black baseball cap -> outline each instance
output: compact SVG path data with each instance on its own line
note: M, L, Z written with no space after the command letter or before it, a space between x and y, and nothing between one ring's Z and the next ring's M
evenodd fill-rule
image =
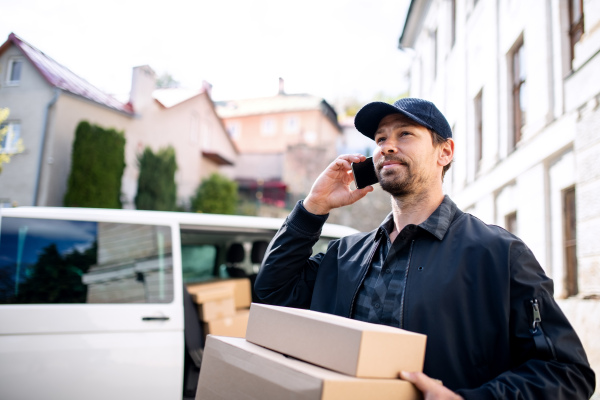
M381 102L373 102L366 105L358 112L355 118L355 126L359 132L373 140L381 120L388 115L398 113L402 114L416 123L432 130L445 139L452 138L452 131L448 122L444 116L432 102L417 98L403 98L392 104Z

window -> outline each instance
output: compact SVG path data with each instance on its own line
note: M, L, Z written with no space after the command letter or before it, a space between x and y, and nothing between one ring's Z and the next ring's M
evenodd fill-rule
M434 81L437 77L438 59L438 30L436 29L433 33L433 77Z
M516 211L511 213L510 213L505 216L505 226L506 230L515 235L518 235L517 213Z
M266 136L271 136L275 134L275 121L271 118L264 118L262 122L262 134Z
M286 133L291 134L297 133L299 129L299 121L298 117L294 116L293 116L286 118L286 122L285 129Z
M11 58L8 62L6 81L7 85L17 85L20 83L23 65L23 58Z
M509 147L510 151L514 150L522 137L522 130L527 121L526 117L527 105L526 78L527 71L526 67L525 48L522 39L512 53L511 59L512 69L512 88L513 122L513 135Z
M451 0L451 6L450 27L451 25L450 32L450 37L451 41L450 45L451 49L454 45L456 40L456 0Z
M575 45L580 39L584 32L584 23L583 4L583 0L569 0L569 35L570 39L571 61L573 60L575 56L574 51Z
M21 127L19 122L9 122L4 124L0 125L0 153L16 153L20 152Z
M198 143L199 135L199 118L198 114L194 112L191 116L190 127L190 142L193 143Z
M575 188L571 187L563 191L563 216L564 238L565 278L565 297L573 296L578 293L577 270L577 265L576 244L577 240L576 231L576 213Z
M229 123L227 126L227 130L230 136L233 140L237 140L240 139L241 131L241 127L239 123L237 122L232 122L234 123Z
M79 221L3 217L1 221L0 244L0 304L114 303L170 303L173 299L173 275L170 228L165 226Z
M474 101L474 126L475 130L474 143L474 154L475 170L478 171L481 163L483 151L483 134L482 93L482 89L475 98Z
M217 248L215 245L199 244L194 245L181 245L182 257L182 266L183 282L185 283L206 280L214 278L215 265L217 264Z

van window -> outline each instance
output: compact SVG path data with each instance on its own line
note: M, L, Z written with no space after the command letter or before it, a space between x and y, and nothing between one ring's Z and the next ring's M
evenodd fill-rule
M186 283L206 280L214 278L214 272L217 261L217 247L214 245L181 245L182 257L183 282Z
M3 217L0 221L0 303L7 304L105 303L170 303L173 299L172 242L170 228L166 226L25 218Z

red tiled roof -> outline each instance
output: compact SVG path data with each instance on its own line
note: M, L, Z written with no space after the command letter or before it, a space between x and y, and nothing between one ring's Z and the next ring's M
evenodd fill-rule
M128 114L133 114L133 108L130 103L124 104L94 86L28 43L23 40L13 33L11 33L6 41L0 48L0 55L9 47L11 43L20 49L26 57L40 73L49 84L60 89L85 98L97 103Z

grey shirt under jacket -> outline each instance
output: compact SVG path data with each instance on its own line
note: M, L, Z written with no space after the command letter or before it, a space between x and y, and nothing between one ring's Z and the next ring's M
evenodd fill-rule
M434 234L420 226L411 239L398 309L393 311L397 316L399 327L428 335L423 372L468 399L589 399L595 389L595 376L590 367L580 340L553 298L553 283L545 274L529 248L519 239L502 228L484 223L475 217L459 210L448 197L442 202L454 209L454 214L436 228ZM311 215L299 202L271 242L255 283L255 292L261 302L276 305L303 308L349 317L354 315L357 299L381 241L386 237L383 227L331 241L326 252L311 256L313 246L319 238L321 229L328 216ZM534 314L533 304L538 307L541 317L540 329L533 330Z

